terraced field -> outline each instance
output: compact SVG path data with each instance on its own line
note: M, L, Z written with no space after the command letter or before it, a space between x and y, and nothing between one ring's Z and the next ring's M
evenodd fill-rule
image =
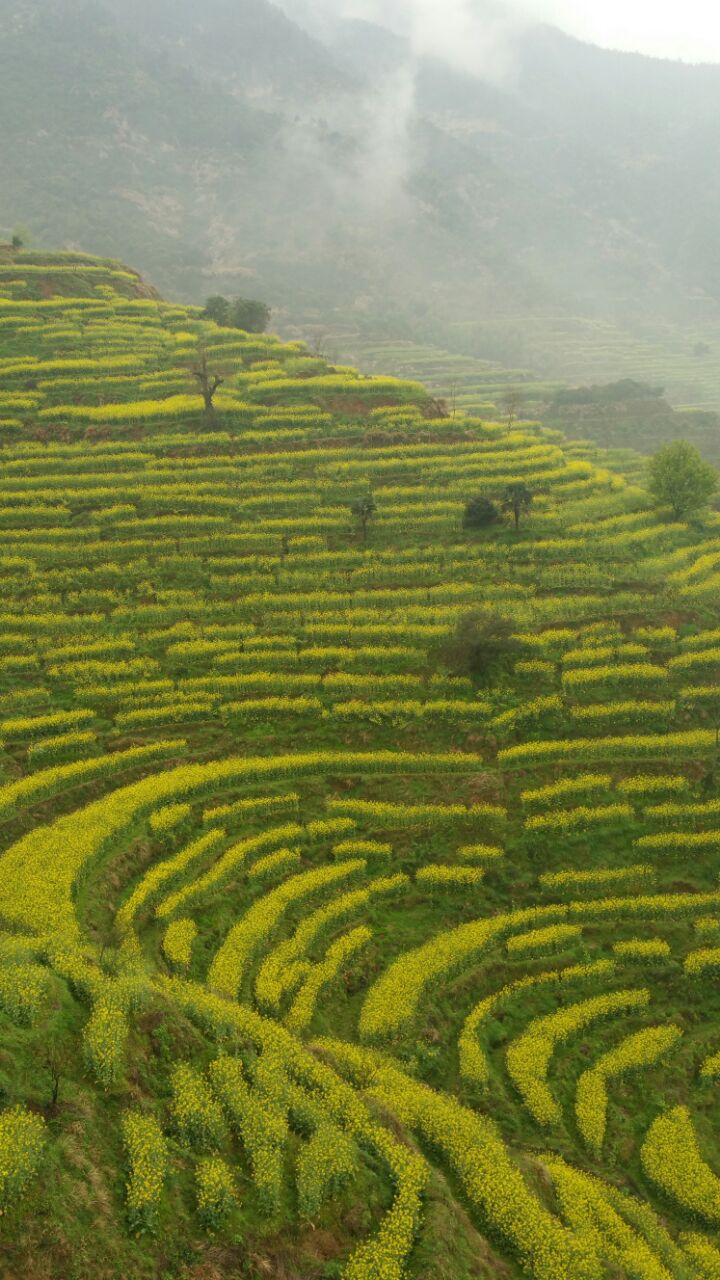
M295 344L216 328L196 311L156 301L111 263L17 263L0 277L1 563L0 784L0 1257L8 1277L252 1277L449 1280L484 1278L706 1280L719 1276L720 886L720 520L689 526L655 513L627 460L537 429L438 413L421 386L330 367ZM509 621L512 634L500 666L482 681L443 664L443 641L475 609ZM521 527L463 532L464 502L518 480L535 494ZM206 415L192 370L201 351L224 382ZM371 489L376 507L365 537L351 506Z
M361 368L372 373L392 371L401 377L418 379L438 397L446 402L449 413L498 418L538 417L555 392L565 386L565 382L543 382L529 369L507 367L490 360L485 360L451 352L435 346L412 342L370 341L356 333L339 333L334 341L343 351L347 349Z
M566 323L563 327L549 320L536 344L529 347L526 355L530 368L510 368L498 363L415 342L375 341L349 331L338 333L334 344L369 374L381 372L421 381L445 404L451 417L462 413L509 423L532 420L566 431L614 451L630 446L645 455L653 453L679 437L687 440L717 466L720 461L720 388L716 385L718 364L713 355L716 338L711 332L688 334L681 350L631 341L616 334L613 342L600 341L605 331L602 326ZM660 397L650 394L648 399L573 405L562 402L569 384L614 384L621 378L635 380L665 393Z
M448 349L420 342L379 340L349 329L339 329L334 340L341 350L346 351L362 368L421 378L439 394L467 412L486 414L488 402L503 403L508 392L519 393L524 412L537 412L560 387L614 382L625 377L664 388L669 402L678 409L691 411L720 410L720 382L717 353L720 335L715 324L704 317L688 324L681 333L661 329L638 338L608 322L549 314L534 321L528 320L521 335L511 324L504 340L508 352L517 350L516 357L508 356L505 363L459 352L474 350L481 353L497 348L500 332L496 319L486 333L462 325L448 335Z

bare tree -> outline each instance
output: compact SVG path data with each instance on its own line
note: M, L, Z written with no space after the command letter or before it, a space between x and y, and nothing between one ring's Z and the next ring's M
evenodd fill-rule
M58 1105L61 1080L69 1074L73 1060L73 1050L66 1039L62 1035L51 1034L45 1042L41 1054L41 1061L50 1076L51 1088L51 1096L49 1104L49 1108L55 1111Z
M319 358L326 358L326 347L328 336L327 332L319 329L312 337L309 348L312 355Z
M197 379L203 399L207 417L212 419L214 415L214 398L218 389L227 380L222 375L210 371L208 367L207 353L201 349L196 362L191 370L193 376Z
M513 424L518 417L523 403L523 396L518 387L510 387L506 391L501 400L501 406L507 419L508 428L511 428Z

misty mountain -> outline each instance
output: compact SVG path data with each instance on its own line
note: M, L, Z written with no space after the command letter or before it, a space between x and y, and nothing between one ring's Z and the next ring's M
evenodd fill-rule
M119 256L134 261L164 292L196 300L219 290L265 297L286 327L312 324L441 342L452 349L530 363L562 376L563 351L542 345L544 331L565 317L674 349L694 335L720 339L720 254L713 235L720 211L715 120L720 110L720 68L687 66L598 50L543 26L517 33L511 74L490 80L430 58L415 59L402 38L371 23L333 21L325 31L306 30L267 0L102 0L0 0L0 110L2 114L0 224L26 223L38 242Z
M193 69L199 77L217 79L241 96L259 100L303 103L309 94L315 103L325 94L341 93L348 79L328 49L293 22L280 9L264 0L215 0L205 5L192 0L123 0L113 11L116 20L135 34L140 32L150 45L163 50L170 59Z

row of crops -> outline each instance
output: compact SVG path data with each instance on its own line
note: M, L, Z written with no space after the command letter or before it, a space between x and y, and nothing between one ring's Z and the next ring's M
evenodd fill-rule
M417 383L365 378L289 342L217 328L196 311L146 296L113 264L17 262L0 276L0 824L0 1177L2 1250L13 1275L42 1251L53 1275L199 1276L220 1257L226 1274L397 1280L401 1277L710 1280L720 1275L720 1144L717 1139L720 799L720 518L683 524L652 508L637 464L531 425L448 415ZM472 615L503 624L501 659L481 676L448 658L448 638ZM533 497L519 528L463 529L465 502L522 481ZM198 392L202 360L224 380L208 413ZM355 504L370 493L374 507L364 528Z

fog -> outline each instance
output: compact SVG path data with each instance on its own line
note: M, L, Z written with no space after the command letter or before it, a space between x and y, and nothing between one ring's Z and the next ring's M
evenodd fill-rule
M309 324L338 333L436 344L459 355L492 360L548 378L592 380L641 369L634 356L639 342L651 369L677 357L679 398L695 403L709 363L692 353L720 350L720 259L716 252L720 194L714 180L720 71L616 54L570 37L682 55L717 55L719 18L688 3L681 14L670 6L569 0L214 0L51 0L12 0L0 52L0 107L6 127L0 139L0 224L26 224L37 243L118 257L137 267L166 295L199 302L215 291L266 300L283 331L304 334Z
M491 0L478 4L468 0L405 0L360 0L279 0L286 13L324 41L342 20L360 20L386 28L406 40L410 58L432 57L446 62L454 68L501 84L513 69L513 42L518 33L536 21L535 15L514 5L498 4Z
M611 49L641 52L656 57L698 63L720 61L720 9L704 0L689 0L681 5L672 0L538 0L509 0L501 5L491 0L296 0L279 0L280 7L317 33L326 32L338 18L358 18L387 27L407 38L417 56L428 54L444 58L454 66L495 77L512 67L512 39L519 29L535 23L549 23L585 41Z
M387 223L407 214L406 183L412 168L412 126L418 115L416 79L425 60L432 59L498 88L511 84L516 64L515 46L518 35L533 24L533 19L516 8L489 0L480 6L466 0L392 0L279 0L279 6L315 38L334 49L341 46L347 57L352 42L345 24L363 22L390 32L399 39L393 46L393 61L379 76L370 71L365 90L353 95L350 111L340 97L330 107L334 124L355 138L356 148L353 164L343 171L330 168L319 152L314 154L315 163L323 168L323 185L335 193L333 208L325 208L322 222L333 221L351 205L355 221L382 218Z

